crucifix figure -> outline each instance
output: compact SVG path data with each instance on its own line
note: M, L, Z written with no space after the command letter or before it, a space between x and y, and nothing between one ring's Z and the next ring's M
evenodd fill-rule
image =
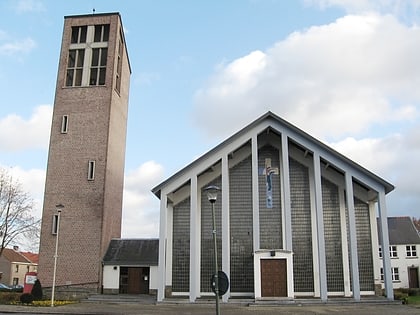
M273 208L272 185L272 175L274 174L278 175L279 173L278 168L276 168L272 167L271 162L271 158L266 158L265 161L265 168L260 170L260 175L265 175L266 177L266 207L269 208Z

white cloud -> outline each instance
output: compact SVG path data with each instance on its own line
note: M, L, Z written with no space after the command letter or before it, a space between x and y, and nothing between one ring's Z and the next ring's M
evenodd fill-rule
M38 218L41 218L42 212L43 199L46 173L44 169L25 169L21 167L17 166L13 167L9 167L4 165L0 165L0 167L7 170L11 176L13 181L20 184L23 192L28 193L30 197L34 202L33 215Z
M373 11L380 12L389 12L398 15L406 14L409 10L410 11L416 12L420 7L420 0L304 0L305 5L309 5L316 6L322 9L325 9L329 7L340 7L347 11L352 13L356 12L360 13L361 12Z
M420 188L416 172L420 158L420 123L419 119L420 99L420 65L417 57L420 53L420 42L412 39L420 37L420 27L408 26L390 14L365 13L360 15L347 15L327 25L314 26L302 31L294 32L265 51L254 51L227 64L221 64L206 85L196 92L193 116L199 128L209 135L216 135L219 139L227 137L247 124L269 109L322 141L327 139L337 150L396 186L396 190L388 196L388 214L417 216L420 205ZM355 1L362 6L370 1ZM324 1L328 5L334 1Z
M30 118L26 120L22 117L15 114L11 114L3 118L0 118L0 152L25 150L28 149L39 148L46 149L48 146L50 132L52 113L52 106L48 105L42 105L35 108Z
M205 87L196 92L194 117L198 125L209 133L226 136L237 130L262 113L271 110L307 131L318 137L337 137L365 132L377 124L391 123L399 120L410 119L417 115L420 96L420 66L416 57L420 52L420 42L412 39L420 36L420 29L403 25L390 15L384 16L372 14L359 16L353 15L344 17L328 25L312 27L302 32L295 32L266 51L255 51L224 66L220 67Z
M152 237L158 237L159 229L159 199L151 193L151 189L163 179L163 167L154 161L147 161L136 169L128 172L125 177L122 226L123 236L125 238Z
M150 73L142 72L144 73L140 73L134 80L134 81L136 85L149 86L153 84L155 82L160 80L160 74L155 72L148 72Z
M37 169L32 169L26 170L20 167L14 167L10 169L11 175L21 183L23 190L29 194L34 201L34 213L33 213L36 217L41 218L44 193L45 179L46 174L45 170Z
M0 54L14 56L12 55L24 53L22 54L24 54L28 53L33 50L36 46L36 42L33 39L29 38L28 38L20 40L16 40L0 44Z
M348 138L329 144L334 148L341 153L362 165L384 179L389 181L396 187L394 192L388 196L388 211L390 215L396 215L403 214L418 217L419 213L418 211L420 203L420 185L418 185L418 164L420 160L420 123L413 128L408 130L401 134L393 134L379 138L366 138L362 139Z

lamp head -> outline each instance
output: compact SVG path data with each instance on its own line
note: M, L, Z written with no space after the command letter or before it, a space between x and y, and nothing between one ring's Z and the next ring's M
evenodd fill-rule
M217 199L217 194L220 189L218 186L212 185L210 186L209 186L204 189L207 193L207 196L210 203L215 203Z
M64 207L64 204L63 206L60 202L60 204L57 204L56 207L57 212L59 212L60 213Z

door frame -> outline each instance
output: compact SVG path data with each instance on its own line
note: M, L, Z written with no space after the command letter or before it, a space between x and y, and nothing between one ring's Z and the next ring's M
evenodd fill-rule
M408 282L409 288L419 288L420 286L419 271L419 267L408 266ZM411 272L413 271L415 272L417 277L416 281L417 287L414 287L412 282L411 281Z
M293 269L292 252L290 251L275 249L271 250L259 250L254 253L254 280L255 300L259 300L288 299L294 299L293 274ZM261 286L261 259L286 259L287 283L287 297L262 297Z

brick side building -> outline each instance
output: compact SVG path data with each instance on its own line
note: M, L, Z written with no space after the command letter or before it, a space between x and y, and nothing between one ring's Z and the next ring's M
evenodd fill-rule
M129 84L131 71L125 41L122 23L119 13L104 14L69 16L65 17L52 122L41 231L39 271L38 276L44 286L52 286L56 240L59 235L56 285L84 286L95 290L101 287L101 261L111 239L121 237L121 216ZM58 217L57 205L64 206Z

